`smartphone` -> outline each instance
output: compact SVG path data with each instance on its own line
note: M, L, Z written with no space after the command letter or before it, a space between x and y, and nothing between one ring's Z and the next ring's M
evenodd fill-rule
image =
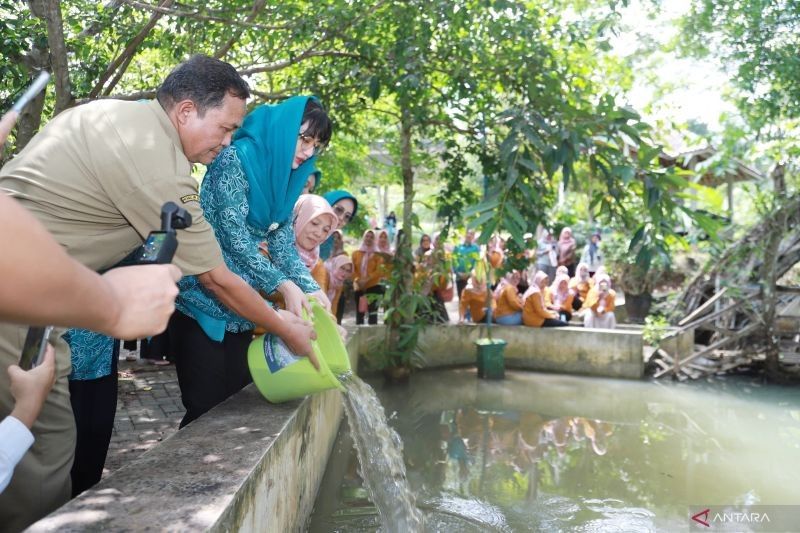
M37 366L42 363L46 349L49 336L52 330L52 326L41 327L31 326L28 330L19 362L20 368L27 371Z
M39 75L22 95L14 104L10 110L15 111L21 114L22 109L46 86L50 78L49 72L45 71L41 71Z

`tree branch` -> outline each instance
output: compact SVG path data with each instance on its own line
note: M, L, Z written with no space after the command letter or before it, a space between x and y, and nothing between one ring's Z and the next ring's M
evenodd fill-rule
M258 73L271 72L283 69L312 57L340 57L363 58L360 54L347 52L331 51L312 51L308 50L299 55L289 59L265 65L250 68L239 71L241 75L249 75Z
M131 40L123 51L107 68L89 94L90 99L96 97L101 93L105 84L115 71L123 66L121 71L123 74L130 62L129 56L135 55L138 47L163 15L162 13L153 13L148 22L136 36ZM161 0L160 7L166 7L172 4L173 0ZM104 93L109 94L114 84ZM122 77L119 72L117 78Z
M168 8L162 5L156 6L134 0L121 0L122 2L135 8L180 18L187 18L204 21L220 23L230 25L234 25L266 31L274 31L290 29L292 27L290 24L271 26L244 21L213 16L201 15L196 11L182 11Z
M91 37L95 36L103 30L103 26L100 22L96 20L83 30L79 35L80 38ZM103 11L117 11L121 4L121 0L109 0L103 7Z
M213 57L217 59L220 59L225 56L236 41L241 37L242 29L238 29L228 41L214 52ZM263 10L265 4L265 0L255 0L251 11L246 18L244 22L248 23L252 22L258 13Z
M420 125L425 126L443 126L453 131L466 135L473 136L477 136L480 132L474 129L467 129L461 128L457 126L453 123L448 121L438 120L425 120L420 122Z
M286 98L290 95L298 93L296 89L288 90L275 93L269 93L255 90L251 89L250 92L255 96L265 101L280 101Z
M138 92L118 95L104 95L93 98L89 97L76 100L74 105L81 105L95 100L108 99L115 99L128 101L132 101L155 98L156 94L156 90L146 90Z

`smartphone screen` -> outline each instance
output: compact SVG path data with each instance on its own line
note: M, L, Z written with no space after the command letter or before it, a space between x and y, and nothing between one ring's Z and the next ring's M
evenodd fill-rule
M149 234L147 241L144 244L141 259L144 262L153 262L157 261L160 252L164 244L166 237L166 233L154 233Z
M41 364L52 327L51 326L41 327L33 326L29 328L23 347L19 363L20 368L27 371Z

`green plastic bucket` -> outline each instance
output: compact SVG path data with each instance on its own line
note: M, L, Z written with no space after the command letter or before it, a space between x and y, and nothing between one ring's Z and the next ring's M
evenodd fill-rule
M314 300L312 300L312 311L314 328L317 335L317 339L313 344L315 352L318 358L324 359L333 374L337 376L351 372L351 366L349 356L335 321L333 317L328 313L324 307L320 305Z
M504 350L507 342L500 339L494 339L492 342L487 339L481 339L475 342L477 349L476 365L478 370L478 377L485 379L504 379Z
M278 403L299 398L313 393L335 388L345 390L336 376L350 371L349 358L335 324L325 309L318 304L312 303L312 311L314 327L318 338L312 342L312 348L319 362L320 370L315 370L308 357L295 357L277 336L268 334L256 337L251 343L248 350L248 363L251 375L259 391L269 402Z

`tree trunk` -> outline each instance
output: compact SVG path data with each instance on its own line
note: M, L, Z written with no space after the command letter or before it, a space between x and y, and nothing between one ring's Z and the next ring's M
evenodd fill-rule
M46 89L37 95L23 110L18 120L16 138L16 153L20 152L38 131L42 121L42 116L45 100Z
M50 68L55 88L56 96L54 115L59 113L72 105L73 97L71 91L67 53L64 37L63 26L60 3L58 0L30 0L29 5L32 13L37 17L45 21L47 29L47 40L49 48L50 62Z
M412 210L414 194L414 174L411 160L412 140L412 128L411 115L407 108L402 108L401 115L400 133L401 153L401 167L404 190L404 207L402 219L402 225L403 234L398 243L394 261L393 276L397 283L393 290L390 304L395 309L400 309L402 297L410 293L412 289L413 275L413 259L411 249L412 219ZM387 333L388 346L392 349L413 349L414 347L400 346L400 328L405 324L413 323L415 317L395 312L388 324Z
M414 190L414 173L411 160L412 142L412 124L410 111L406 108L401 111L401 170L403 181L403 241L400 245L410 261L411 257L411 236L413 228L412 216L413 212ZM403 279L403 291L408 292L411 288L411 270L410 265L403 265L403 271L408 273Z
M766 355L765 365L767 376L771 381L777 381L781 379L781 369L779 357L780 345L776 330L776 322L777 294L776 286L778 277L777 266L781 241L786 229L787 217L786 210L780 209L785 190L784 169L783 165L778 165L773 171L774 192L779 214L772 222L768 232L764 253L764 261L761 269L763 309L762 315L764 323L764 338L766 349Z

